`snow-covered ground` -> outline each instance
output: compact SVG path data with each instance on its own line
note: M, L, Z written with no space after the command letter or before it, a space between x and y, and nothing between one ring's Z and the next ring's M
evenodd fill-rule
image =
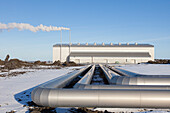
M152 75L170 75L170 64L142 64L134 65L136 64L133 64L129 65L124 65L120 67L117 68L120 68L130 71L141 74Z
M12 71L32 71L34 72L27 72L27 73L16 76L10 77L0 77L0 113L4 113L8 112L12 110L16 110L17 112L18 113L23 113L27 111L28 109L22 106L24 105L26 101L29 101L30 97L30 92L33 88L34 87L40 84L55 78L63 75L74 70L75 69L80 67L70 67L59 69L54 69L36 70L29 69L23 70L25 69L17 69ZM21 98L21 100L17 99L20 98Z
M0 113L4 113L12 110L16 110L18 112L16 113L21 113L28 112L28 108L27 107L23 107L23 105L26 105L26 102L31 101L30 93L34 87L35 87L40 84L50 80L57 77L61 76L78 68L81 68L79 67L65 67L67 68L57 69L42 69L38 70L34 69L34 70L25 69L21 69L13 70L13 72L18 71L27 71L27 73L22 74L17 76L9 77L0 77ZM170 65L158 64L141 64L137 65L126 65L119 67L121 68L135 72L143 74L150 74L148 75L155 74L153 75L158 74L158 75L162 74L166 75L170 75ZM112 112L151 112L150 110L154 110L152 112L158 112L156 113L163 112L167 112L170 110L168 109L144 109L140 108L136 109L130 108L95 108L94 110L104 111L106 110ZM56 108L57 113L61 113L65 112L69 113L69 108ZM32 71L33 72L28 72L30 71Z

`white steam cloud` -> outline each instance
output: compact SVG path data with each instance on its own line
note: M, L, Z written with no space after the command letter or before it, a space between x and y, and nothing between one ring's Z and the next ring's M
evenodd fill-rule
M66 30L70 30L70 28L60 27L53 26L49 25L51 26L46 26L41 24L38 26L33 26L29 24L25 23L10 23L6 24L0 23L0 30L8 30L15 29L15 28L19 30L19 31L24 30L29 30L33 32L42 31L48 31L46 32L55 31Z

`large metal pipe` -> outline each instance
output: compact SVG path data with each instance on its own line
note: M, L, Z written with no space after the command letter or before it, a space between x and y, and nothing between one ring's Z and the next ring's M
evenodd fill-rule
M39 103L41 99L40 97L39 99L40 94L40 90L41 92L43 88L45 92L46 89L61 88L62 88L72 81L72 80L82 73L91 66L89 65L79 70L76 70L63 76L61 76L46 82L42 84L36 88L31 92L31 97L33 101L34 102L39 105L40 105Z
M75 78L91 66L89 65L79 70L76 70L67 74L56 78L46 82L38 87L51 88L62 88Z
M155 77L147 76L135 77L123 76L119 76L117 75L116 77L116 74L109 74L111 73L110 71L111 70L106 67L102 65L99 65L103 71L109 83L115 85L170 85L170 78L161 77L153 76ZM112 72L113 73L114 73L116 72Z
M133 77L163 77L167 78L170 77L170 75L148 75L144 74L146 75L142 74L141 74L134 72L124 69L118 67L114 68L116 67L111 67L107 65L106 66L106 67L117 73L122 76Z
M125 77L121 76L119 77L113 77L112 82L111 80L111 84L118 85L170 85L170 78L166 78L154 77Z
M170 90L165 91L163 90L150 90L152 91L146 90L121 90L101 89L92 89L94 90L88 89L61 89L41 88L37 88L39 89L33 91L34 96L32 98L35 103L39 105L53 107L103 107L122 108L170 108Z
M74 86L74 88L80 88L78 87L83 85L81 84L87 84L85 85L90 84L91 81L94 73L95 67L95 65L93 65L91 69L83 76L84 77L80 79Z
M74 78L79 74L74 73L76 74L69 75L56 79L52 80L41 85L33 90L31 94L31 97L34 103L35 103L42 106L57 107L102 107L123 108L170 108L170 92L169 88L170 86L165 87L161 86L130 86L117 86L117 85L113 88L102 86L106 88L90 89L76 89L72 88L68 89L62 88L63 87ZM143 82L142 80L134 79L134 80L131 78L138 78L136 77L132 77L120 76L116 75L110 71L105 67L103 67L100 65L105 74L108 75L108 79L110 79L109 83L113 83L110 81L115 80L115 83L126 83L129 85L129 83L153 83L158 82L157 80L153 79L148 82L147 80ZM160 80L160 85L164 84L165 80L161 80L161 79L168 79L166 78L159 78ZM145 77L141 77L139 78L143 78ZM168 83L168 81L165 82ZM118 88L119 87L119 89L115 89Z

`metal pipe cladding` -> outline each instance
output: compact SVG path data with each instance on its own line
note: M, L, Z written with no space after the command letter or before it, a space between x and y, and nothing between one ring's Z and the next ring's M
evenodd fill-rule
M170 108L170 90L121 90L99 89L53 89L41 88L38 90L34 90L34 95L32 98L35 103L39 105L53 107L103 107L122 108Z

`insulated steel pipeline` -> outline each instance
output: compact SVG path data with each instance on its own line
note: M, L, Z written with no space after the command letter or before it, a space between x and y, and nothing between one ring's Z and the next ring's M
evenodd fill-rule
M32 97L32 98L35 103L42 106L57 107L103 107L122 108L170 108L170 90L165 91L165 90L121 90L101 89L66 89L46 88L38 88L38 90L34 90L32 93L36 95Z
M89 68L90 68L90 65L86 66L86 67L79 70L76 70L63 76L61 76L46 82L40 86L39 87L54 88L63 88L65 86L71 81L83 72Z
M170 86L153 86L147 85L149 86L143 85L89 85L81 84L81 86L79 86L79 89L122 89L120 90L125 89L129 89L144 90L170 90Z
M128 74L119 70L119 69L113 67L105 66L114 72L118 73L120 76L121 76L134 77L134 76L128 73Z
M126 69L119 68L111 67L107 65L106 66L106 67L113 71L117 73L121 76L134 77L159 77L166 78L170 78L170 75L147 75L141 74L126 70Z
M41 99L39 98L40 96L40 91L43 89L58 88L62 88L72 81L72 80L82 73L89 68L90 68L90 65L87 66L79 70L76 70L63 76L61 76L46 82L42 84L33 90L31 94L31 97L33 101L34 102L39 105L42 105L40 104L39 103Z
M87 69L91 70L92 66L91 66L80 70L72 74L71 73L62 77L60 77L45 83L34 89L31 94L31 97L34 103L35 103L42 106L55 107L99 107L126 108L170 108L170 92L169 87L166 87L160 86L156 88L155 86L142 86L138 87L134 86L123 86L127 88L124 88L116 85L116 87L111 89L108 87L103 89L101 88L95 89L91 88L87 89L80 89L72 88L68 89L63 87L69 83L67 82L70 82L81 73ZM109 73L113 73L106 78L112 80L112 77L121 77L115 74L108 70L105 70L105 72ZM103 69L108 69L104 67L103 67L100 65ZM85 85L87 86L90 84L88 83ZM144 87L148 87L148 90L147 88L145 89ZM90 79L89 80L86 79L88 82ZM163 89L161 90L158 89Z
M170 78L161 78L153 77L155 78L151 77L125 77L122 76L118 77L114 77L110 83L110 84L117 85L161 85L165 86L170 85Z
M113 71L111 72L112 71L108 68L102 65L99 65L103 71L106 77L110 84L117 85L164 85L162 86L170 85L170 77L161 77L153 76L155 77L146 76L136 77L124 76L120 76L114 72Z
M94 73L95 67L95 65L93 65L91 69L84 75L82 79L79 80L74 86L74 88L78 88L82 86L83 85L91 84L90 83L91 81Z

